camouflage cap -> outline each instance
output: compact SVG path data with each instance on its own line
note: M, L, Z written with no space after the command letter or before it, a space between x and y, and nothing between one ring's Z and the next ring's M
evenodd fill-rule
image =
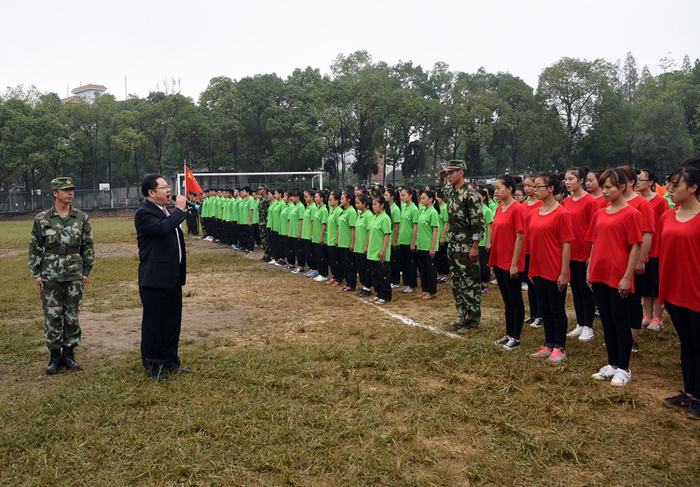
M51 181L52 190L59 190L74 189L74 185L71 177L58 177Z
M466 162L461 160L451 160L453 161L448 161L445 170L449 172L452 171L460 170L465 170L467 169L466 164Z

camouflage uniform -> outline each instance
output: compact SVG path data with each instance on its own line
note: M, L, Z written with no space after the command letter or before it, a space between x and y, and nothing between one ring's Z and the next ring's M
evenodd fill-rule
M33 278L41 277L44 281L41 296L45 319L45 338L48 349L52 351L67 347L73 348L79 344L81 333L78 318L82 295L82 278L89 275L95 261L91 224L86 213L71 207L69 214L63 219L53 207L36 215L33 225L29 247L29 269ZM54 189L69 189L73 186L70 178L58 178L53 182ZM63 180L63 187L55 182Z
M270 204L270 198L267 194L261 198L258 208L259 216L259 223L260 245L263 249L264 255L263 259L268 261L271 260L271 249L267 225L267 221Z
M479 194L469 188L466 183L459 189L454 188L448 181L442 188L447 205L449 224L449 240L447 249L452 287L458 316L456 326L469 328L478 326L480 319L481 286L479 262L471 262L469 258L469 252L474 242L478 243L481 239L483 230L483 216Z

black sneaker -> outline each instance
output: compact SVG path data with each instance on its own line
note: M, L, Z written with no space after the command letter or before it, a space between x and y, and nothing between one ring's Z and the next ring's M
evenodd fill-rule
M523 321L524 325L528 325L532 323L533 322L535 318L531 317L528 318Z
M696 420L700 420L700 400L692 399L686 412L686 417L690 419Z
M506 344L510 339L510 337L506 335L501 338L495 341L494 344L495 345L500 347Z
M510 338L507 343L503 345L503 349L507 350L508 351L512 351L518 349L520 346L520 340L514 339L515 338Z
M366 297L371 295L371 291L362 289L364 290L360 290L356 295L359 297Z
M634 340L633 341L633 342L631 350L634 353L638 353L640 349L639 344L640 343Z
M662 401L664 405L670 407L682 408L686 408L690 405L691 400L685 392L679 390L680 394L666 398Z

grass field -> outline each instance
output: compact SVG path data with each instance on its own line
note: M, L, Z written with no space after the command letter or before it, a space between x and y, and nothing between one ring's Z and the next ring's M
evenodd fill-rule
M40 306L26 267L26 248L31 222L0 222L0 259L5 277L0 296L0 485L479 485L700 485L700 425L661 405L660 399L681 388L677 338L669 325L660 334L643 333L642 351L632 359L633 383L621 390L588 378L606 361L599 326L596 341L585 345L573 340L568 347L570 360L557 368L526 358L542 338L542 330L525 329L521 351L510 354L494 349L491 342L502 335L500 300L495 288L484 298L482 327L466 339L456 339L405 326L354 297L198 240L188 242L189 284L185 287L182 360L194 372L164 384L145 379L133 337L140 321L133 223L127 219L94 220L98 259L83 305L84 340L77 352L83 371L46 377ZM441 286L438 299L426 303L410 296L399 296L386 308L418 321L447 329L454 312L450 288Z

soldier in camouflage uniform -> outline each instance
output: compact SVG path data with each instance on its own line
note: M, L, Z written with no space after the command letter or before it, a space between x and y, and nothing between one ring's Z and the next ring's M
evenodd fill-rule
M52 208L38 214L35 218L30 238L29 253L29 269L39 291L44 312L45 322L45 341L50 353L50 361L45 373L56 374L62 365L70 370L80 369L74 357L74 348L79 344L81 333L78 317L83 290L88 281L88 277L95 260L91 225L87 214L71 206L74 187L71 178L61 177L51 181L55 202Z
M481 293L480 270L478 258L478 247L483 233L483 216L479 194L468 187L464 178L466 166L463 162L453 162L437 175L447 204L449 227L448 259L450 264L450 275L458 317L453 326L460 335L478 327L481 315L480 309Z
M262 184L258 187L258 192L260 196L260 200L258 208L259 216L259 225L260 245L264 252L264 254L261 261L267 262L271 260L271 248L267 224L268 213L270 205L270 197L268 193L268 189L266 185Z

